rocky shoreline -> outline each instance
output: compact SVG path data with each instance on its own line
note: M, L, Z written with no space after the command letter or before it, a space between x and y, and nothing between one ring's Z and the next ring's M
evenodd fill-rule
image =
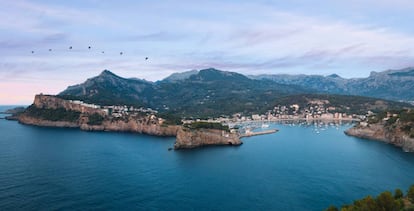
M226 145L237 146L242 144L238 134L222 130L208 129L192 129L186 128L180 125L169 125L163 124L163 121L153 115L135 117L131 116L123 118L110 118L104 115L101 110L92 108L75 105L69 101L52 96L42 95L36 95L34 102L32 106L37 109L64 109L73 112L79 112L80 117L73 121L54 121L41 118L34 116L31 112L27 110L17 116L12 120L18 120L19 123L29 125L49 127L76 128L87 131L100 131L131 132L157 136L176 137L176 141L174 145L174 149L186 149L200 147L210 145ZM102 116L102 121L98 124L90 124L89 121L93 113Z
M402 125L395 125L394 127L385 125L384 122L374 124L370 124L363 122L357 124L353 127L343 132L347 135L356 137L366 139L385 142L385 143L392 144L403 149L406 152L414 152L414 138L412 138L401 130Z
M101 131L124 132L130 132L157 136L172 137L176 137L176 141L174 145L174 150L183 149L188 149L211 145L222 145L237 146L242 144L242 142L237 134L233 134L222 130L204 129L188 129L181 126L162 126L153 124L149 125L139 124L134 121L130 121L126 122L122 121L112 122L108 121L104 121L102 125L96 125L80 124L72 122L43 120L30 117L26 115L21 115L18 119L19 123L29 125L48 127L73 128L79 128L80 130L91 131Z

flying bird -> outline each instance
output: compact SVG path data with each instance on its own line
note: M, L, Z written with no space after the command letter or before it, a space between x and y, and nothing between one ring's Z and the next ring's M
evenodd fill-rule
M145 57L145 60L148 60L148 57Z
M49 49L49 51L52 51L52 49Z
M89 51L91 48L91 46L88 46Z
M71 51L72 47L72 46L70 46L69 48Z
M34 54L34 51L31 51L32 54Z
M123 52L120 52L120 55L123 55Z
M102 55L103 54L106 52L102 51Z

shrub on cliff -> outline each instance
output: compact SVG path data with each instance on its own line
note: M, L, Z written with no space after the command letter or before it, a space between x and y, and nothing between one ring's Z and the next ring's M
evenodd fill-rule
M414 122L414 110L407 110L409 111L405 111L401 112L400 116L400 120L404 122Z
M78 120L80 116L80 112L71 110L67 110L63 108L51 109L42 108L38 108L33 105L31 105L26 109L25 113L29 116L45 120L54 121L63 121L74 122L78 121Z
M101 125L104 119L105 118L100 115L100 114L94 113L88 116L88 120L87 124L90 125Z
M161 113L163 114L159 114L158 117L162 118L166 121L162 124L166 126L171 125L181 125L182 123L181 117L175 114L171 113Z
M228 126L226 125L222 125L221 123L207 122L194 122L190 124L185 124L184 126L191 129L216 129L221 130L230 131Z

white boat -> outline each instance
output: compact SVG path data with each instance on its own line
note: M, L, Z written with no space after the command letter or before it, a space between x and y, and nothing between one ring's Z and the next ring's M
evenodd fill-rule
M270 126L267 124L262 124L262 126L260 127L264 128L268 128Z

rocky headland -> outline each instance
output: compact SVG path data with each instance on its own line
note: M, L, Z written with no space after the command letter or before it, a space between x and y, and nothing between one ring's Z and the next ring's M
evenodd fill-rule
M412 118L413 112L411 111L400 111L399 114L388 113L384 115L378 115L369 117L366 121L360 122L353 127L345 131L345 134L365 139L375 140L380 141L394 145L400 147L405 151L410 152L414 152L414 122L409 118Z
M186 128L181 125L176 125L166 124L164 119L157 117L155 113L129 113L128 115L116 116L109 114L107 110L99 108L99 106L62 99L55 96L47 95L36 95L33 104L17 116L17 120L23 124L51 127L56 127L77 128L88 131L106 131L129 132L139 133L158 136L176 136L176 142L173 149L193 148L208 145L239 145L242 143L239 138L238 134L223 130L215 129L194 129Z
M25 111L25 107L18 107L10 109L9 109L4 112L0 112L0 114L5 114L8 116L2 117L1 118L9 120L18 120L18 118L19 114Z
M174 145L174 149L194 148L202 146L211 145L230 145L237 146L242 144L241 140L240 140L238 135L224 130L212 129L190 129L183 127L178 130L176 138L176 142Z

